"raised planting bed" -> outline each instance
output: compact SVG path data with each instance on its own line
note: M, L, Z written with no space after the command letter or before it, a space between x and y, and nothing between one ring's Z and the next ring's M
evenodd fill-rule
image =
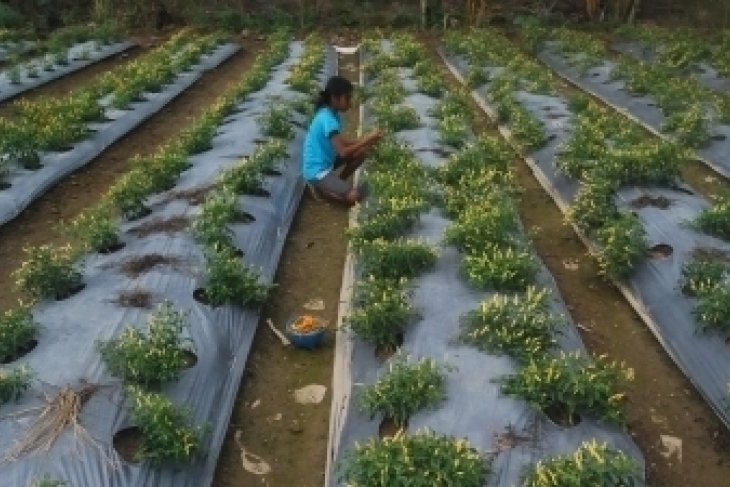
M721 291L727 287L722 278L711 281L712 286L699 286L691 282L719 275L717 270L695 263L698 256L711 255L721 262L729 248L727 243L696 230L702 223L710 229L718 227L717 216L705 212L711 205L678 178L683 154L675 145L652 137L636 124L627 124L621 116L581 95L569 100L559 93L559 85L532 60L523 55L503 37L492 31L481 31L471 35L457 34L448 40L444 60L458 78L466 80L473 67L496 75L471 93L488 115L500 123L500 132L522 150L525 160L540 183L566 215L576 231L597 259L604 273L610 277L657 338L667 352L725 423L730 424L727 404L730 361L726 346L726 331L720 326L706 324L725 316ZM545 142L540 146L528 146L519 123L499 116L505 90L529 115L531 124L539 129ZM705 318L708 303L716 305L711 318ZM509 64L517 56L523 56L519 63Z
M258 122L272 107L300 97L285 84L291 70L305 56L303 42L290 42L287 34L277 34L250 70L187 131L121 179L100 206L89 210L94 216L75 226L82 239L77 249L99 249L105 252L87 254L74 265L86 289L62 301L42 300L32 308L34 318L41 324L37 347L19 361L34 370L37 378L17 402L4 405L0 431L0 451L10 452L24 439L36 416L20 420L14 414L44 404L38 389L51 394L71 383L81 400L78 419L88 437L79 429L65 428L42 455L30 455L23 449L14 461L0 465L0 486L25 485L45 477L75 485L93 484L112 486L210 486L259 317L258 307L268 290L304 185L298 172L303 133L296 125L291 138L267 138L268 128ZM280 174L260 178L269 197L237 195L221 175L247 170L247 160L260 172L275 166ZM310 69L321 80L334 71L334 53L312 40L307 46L317 48L321 62ZM103 209L108 206L129 216L120 223ZM305 117L289 111L290 121L303 124ZM136 197L145 211L131 211ZM218 195L233 191L233 200Z
M131 64L106 74L89 86L64 98L41 100L22 104L20 118L14 121L0 120L4 132L0 137L0 149L6 156L0 164L0 226L14 218L36 199L63 178L87 164L112 144L133 130L193 84L207 71L215 68L239 50L239 46L232 44L218 44L214 38L186 39L186 34L174 38L156 50Z
M134 46L133 42L122 40L114 28L102 25L97 27L75 26L64 28L53 32L47 41L29 44L33 47L31 57L25 54L26 49L19 46L16 50L9 46L7 58L8 64L0 74L0 101L7 100L20 94L127 50Z
M594 96L655 134L668 140L676 141L684 147L692 149L694 157L726 177L730 177L730 92L718 93L706 87L693 77L681 77L673 68L621 54L611 60L604 44L588 34L561 29L544 32L544 42L540 43L538 58L552 68L559 76Z
M726 31L712 32L702 32L687 28L665 28L654 26L627 26L618 30L614 34L615 38L610 47L616 51L633 56L641 60L660 64L674 70L678 73L695 78L706 87L719 92L730 90L730 38Z
M414 110L419 126L395 131L391 139L381 143L363 174L369 197L354 217L349 231L351 252L345 269L333 385L333 402L326 486L519 485L560 455L578 455L585 441L612 453L597 454L602 460L620 454L630 468L622 472L609 466L619 479L643 480L643 456L621 425L623 393L631 372L605 358L590 358L571 322L552 277L531 248L512 203L513 181L509 168L514 154L502 139L487 136L474 140L467 94L448 91L439 73L439 83L423 81L429 60L423 48L410 36L366 43L366 91L374 93L365 106L366 123L375 125L388 118L376 106L387 101L396 111L401 104ZM582 468L573 462L568 468L583 482L592 477L583 475ZM586 386L587 394L560 382L568 378ZM442 95L440 99L428 96L425 91Z

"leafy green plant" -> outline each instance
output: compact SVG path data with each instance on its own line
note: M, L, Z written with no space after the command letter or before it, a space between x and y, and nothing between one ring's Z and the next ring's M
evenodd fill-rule
M317 88L317 74L320 70L325 60L326 49L324 44L319 36L315 34L310 34L305 40L305 52L296 65L291 69L287 83L295 90L304 93L311 93Z
M460 187L465 176L471 177L475 174L485 175L488 171L494 171L494 175L505 176L499 180L499 186L510 188L513 184L508 184L509 178L508 164L513 159L513 152L506 142L495 137L482 136L450 157L438 171L437 178L442 184L454 187ZM489 178L496 181L498 178Z
M730 288L720 284L702 283L694 290L697 300L693 313L696 319L697 328L701 331L716 331L727 332L730 328Z
M495 190L484 195L483 202L472 200L475 204L465 206L463 210L459 212L455 221L445 232L445 241L464 251L477 251L487 244L494 244L503 245L517 242L516 232L518 231L516 210L511 200Z
M725 260L711 257L701 253L696 253L691 259L685 262L682 268L680 281L682 292L691 296L696 296L700 290L710 288L718 285L724 282L728 274L729 269L728 264Z
M210 247L206 249L206 267L205 272L206 280L205 295L210 304L214 306L229 304L248 306L259 306L265 301L270 290L269 286L260 283L259 275L240 260L231 248L227 246L216 248Z
M423 243L411 240L403 239L392 241L387 241L383 239L374 239L376 240L358 242L357 250L365 274L394 279L407 278L413 277L433 266L438 258L434 249Z
M586 179L579 189L574 201L569 210L567 215L569 220L585 231L590 232L602 227L606 222L614 220L618 214L618 210L615 203L615 192L618 188L616 184L608 179L597 177L595 178L591 177Z
M30 296L37 299L50 298L61 299L70 295L82 282L82 275L74 269L75 256L69 246L58 248L46 245L41 246L24 248L26 257L20 268L13 272L17 287Z
M186 353L188 349L186 342L180 335L187 326L187 317L184 312L176 310L170 301L166 301L149 317L146 331L129 326L118 338L97 344L102 358L112 374L117 377L123 378L125 382L146 386L156 386L178 378L180 373L186 366Z
M730 195L720 195L716 200L714 204L711 208L705 209L697 216L693 223L694 227L710 235L726 240L730 240Z
M70 233L81 242L82 247L87 250L104 251L112 248L120 243L118 227L113 217L111 205L105 204L101 204L90 208L83 212L72 221L69 226Z
M274 139L259 147L250 158L242 160L237 164L223 173L220 178L220 184L224 187L238 194L256 194L262 189L264 175L268 172L275 170L278 161L286 157L286 147L281 140Z
M414 435L397 434L393 437L387 437L381 440L372 439L367 443L358 445L346 456L342 465L342 479L348 486L357 487L385 486L392 487L432 487L436 485L467 487L482 487L489 472L486 462L475 448L471 447L465 440L436 435L428 430Z
M469 124L469 120L462 115L448 115L441 119L438 124L438 128L440 133L440 139L441 143L457 148L461 148L465 143L470 131Z
M390 132L396 132L418 128L420 125L420 119L416 111L412 108L408 106L381 104L376 104L371 107L377 122L378 126L383 130Z
M258 122L264 135L288 140L293 138L295 134L294 127L291 121L291 107L286 104L281 104L277 105L275 100L268 109L258 118Z
M191 127L182 132L180 138L180 145L187 154L196 154L204 152L212 148L212 141L215 134L221 121L219 115L207 112Z
M234 223L239 216L240 212L237 207L236 200L236 196L232 191L225 189L218 189L207 197L200 214L195 220L192 227L193 234L199 242L209 247L213 247L232 246L232 232L228 225Z
M573 454L562 455L546 460L541 460L533 467L526 471L523 487L579 487L591 485L600 486L634 486L640 472L638 463L621 451L610 448L607 444L592 440L584 442Z
M494 353L505 353L523 362L539 357L543 357L556 343L554 336L564 323L563 319L551 313L549 300L550 296L548 289L539 290L533 287L529 287L523 295L508 296L497 294L487 301L483 302L478 309L468 313L461 318L461 340L476 346L483 350Z
M532 253L521 245L515 245L501 246L488 243L479 250L467 253L462 259L462 270L466 278L473 284L481 289L493 289L503 291L523 291L534 279L538 271L538 265Z
M365 388L360 397L360 408L372 417L381 412L385 417L390 418L399 426L403 427L412 415L422 409L435 407L445 398L443 369L432 359L424 358L415 363L409 363L405 357L400 355L391 360L387 374L382 377L374 384Z
M369 276L357 285L354 303L354 310L346 321L347 326L359 337L374 346L389 349L395 349L398 345L398 334L403 332L414 312L408 300L408 294L405 288L405 281L379 278Z
M679 142L690 147L700 147L708 140L712 123L708 115L706 107L699 103L696 103L689 106L685 111L681 112L673 113L667 117L662 126L663 131L675 134Z
M33 376L31 369L26 366L16 367L17 368L7 369L0 368L0 405L7 403L16 399L30 387Z
M471 67L469 70L466 81L468 88L476 89L481 87L490 81L490 78L487 70L483 68L477 67Z
M446 92L432 110L431 115L440 120L448 117L461 116L468 119L472 116L472 109L469 94L461 90L451 90Z
M29 345L36 335L38 329L38 325L35 321L29 308L25 307L20 307L22 308L7 310L0 317L0 362L4 363L15 359L19 353L25 349Z
M633 213L621 213L619 216L596 231L596 238L600 247L594 252L602 272L615 279L623 279L628 278L636 265L648 254L644 228L638 218Z
M176 463L186 462L201 451L201 429L192 425L189 411L176 406L168 399L161 394L145 392L142 388L135 386L130 386L126 388L131 404L131 419L141 431L142 435L140 448L136 453L136 458L141 461L147 461L154 465L160 465L171 462Z
M361 242L376 239L392 239L402 235L406 231L413 226L418 219L420 214L429 206L427 201L418 197L404 196L402 197L378 198L373 201L368 201L361 213L362 222L347 232L351 240Z
M443 79L440 73L429 69L423 71L419 74L417 74L417 85L420 92L433 97L438 98L442 96L445 90Z
M541 357L533 359L515 374L504 377L502 383L502 390L505 395L520 397L539 410L545 411L557 407L565 407L570 418L579 412L587 412L609 421L620 423L624 421L623 402L626 394L620 391L633 379L633 371L609 360L604 356L596 357L592 359L577 352L567 354L562 351L558 357Z
M145 199L150 194L149 183L142 168L136 168L123 175L117 181L109 190L107 197L125 217L131 220L143 216L148 210L144 203Z

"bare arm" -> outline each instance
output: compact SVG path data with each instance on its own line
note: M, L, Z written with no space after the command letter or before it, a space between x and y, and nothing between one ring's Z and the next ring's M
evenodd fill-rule
M370 147L376 143L382 138L382 134L378 131L375 131L362 138L358 139L349 139L339 134L333 134L331 138L335 150L340 157L347 158L351 157L362 150Z

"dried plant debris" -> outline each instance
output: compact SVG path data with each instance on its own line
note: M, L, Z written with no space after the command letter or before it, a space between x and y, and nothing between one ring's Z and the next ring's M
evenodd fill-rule
M171 256L167 256L160 254L153 253L144 255L130 257L116 264L124 274L131 278L136 278L150 271L154 268L160 266L171 266L176 268L183 262L177 257Z
M187 229L190 223L190 219L186 216L182 215L177 215L170 218L158 218L147 221L129 230L129 232L138 237L142 238L159 233L172 234L181 232Z
M19 412L16 417L33 414L37 414L36 418L32 421L20 440L16 442L13 448L5 454L4 461L15 461L26 455L35 453L48 452L55 442L67 428L71 428L75 439L89 442L101 450L101 448L80 423L79 418L82 408L96 392L100 389L99 385L83 381L78 389L70 386L63 387L54 395L45 394L44 405Z
M113 302L119 306L144 309L149 309L154 301L154 295L149 291L139 288L121 291Z
M181 199L186 201L192 205L197 205L201 204L206 200L208 193L212 190L212 186L205 186L201 187L197 187L171 192L168 198L163 202L169 202L176 199Z

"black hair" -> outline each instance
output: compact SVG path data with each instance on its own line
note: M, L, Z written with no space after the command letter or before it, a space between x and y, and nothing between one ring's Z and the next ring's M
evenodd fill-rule
M346 78L339 76L333 76L328 81L324 90L319 92L319 96L315 104L315 111L323 107L330 105L332 97L337 97L345 95L351 95L354 90L353 84Z

